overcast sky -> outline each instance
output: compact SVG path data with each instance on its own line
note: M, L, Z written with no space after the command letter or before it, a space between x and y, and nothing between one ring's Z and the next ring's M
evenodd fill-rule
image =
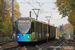
M60 26L60 25L68 23L67 19L69 19L67 17L62 19L61 18L61 14L60 16L56 6L54 2L57 0L17 0L17 2L18 2L20 7L21 17L29 17L29 11L33 12L32 13L31 17L36 19L36 15L35 15L33 10L31 9L40 9L39 13L38 16L39 14L38 19L40 21L42 21L47 23L46 16L50 16L50 25ZM38 12L36 11L35 11L36 13ZM54 10L54 8L55 8L55 9Z

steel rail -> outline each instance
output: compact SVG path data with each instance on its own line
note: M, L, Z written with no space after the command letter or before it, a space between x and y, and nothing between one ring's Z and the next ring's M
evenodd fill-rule
M6 44L10 42L14 42L14 40L10 40L12 41L4 41L0 42L0 46L4 44Z

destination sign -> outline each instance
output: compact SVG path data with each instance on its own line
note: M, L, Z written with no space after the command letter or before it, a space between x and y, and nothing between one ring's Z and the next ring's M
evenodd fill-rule
M29 22L29 20L19 20L19 22Z

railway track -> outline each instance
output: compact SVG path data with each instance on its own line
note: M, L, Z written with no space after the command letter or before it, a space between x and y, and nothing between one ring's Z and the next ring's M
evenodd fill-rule
M15 46L2 49L3 50L18 50L19 48L19 46L17 45Z
M16 46L9 47L2 49L0 49L0 50L26 50L26 48L24 46L22 47L18 45L14 45ZM24 48L25 49L23 49L23 48Z
M75 41L73 40L67 40L65 43L70 46L74 46L75 48Z
M46 43L41 44L34 46L28 46L30 45L21 47L18 45L11 47L5 48L2 50L62 50L62 48L64 45L65 44L69 44L67 43L71 41L65 41L57 40L54 40L50 41ZM73 43L72 40L71 43Z
M14 42L14 40L9 40L11 41L4 41L0 42L0 47L2 45L10 42Z
M55 50L61 47L64 43L63 41L57 41L55 42L50 44L41 48L41 50ZM61 50L61 49L60 48L60 50Z
M71 49L69 50L74 50L75 48L75 41L71 41L65 40L61 41L63 40L60 40L56 41L45 46L40 48L39 46L39 50L63 50L61 49L66 50L67 48L67 50Z
M22 48L20 49L27 50L41 50L42 48L43 47L53 42L57 41L58 40L54 40L47 42L48 43L39 44L35 46L25 46Z
M42 45L41 44L39 44L37 46L32 46L31 45L30 46L28 45L28 46L23 46L23 47L20 46L19 45L13 46L13 47L8 47L3 49L3 50L39 50L39 48L38 47L40 47L40 46L43 47L43 45L47 45L48 43L42 44ZM52 41L49 41L51 43L54 42L55 40ZM37 47L37 46L39 46Z
M0 42L0 50L6 50L6 49L14 47L18 45L16 41L12 40L8 41L6 41Z
M66 47L62 50L66 49L69 50L75 50L75 41L73 40L67 40L63 46L64 46Z
M61 41L60 39L60 41L58 40L54 41L53 41L47 45L43 46L44 47L40 47L36 46L40 49L38 50L55 50L59 48L61 46L62 46L65 41Z

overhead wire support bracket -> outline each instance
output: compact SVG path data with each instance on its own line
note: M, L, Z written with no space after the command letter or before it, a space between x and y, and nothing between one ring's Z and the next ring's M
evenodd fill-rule
M36 20L37 20L39 12L40 9L31 9L33 10L35 15L36 15ZM36 13L35 10L39 11Z

